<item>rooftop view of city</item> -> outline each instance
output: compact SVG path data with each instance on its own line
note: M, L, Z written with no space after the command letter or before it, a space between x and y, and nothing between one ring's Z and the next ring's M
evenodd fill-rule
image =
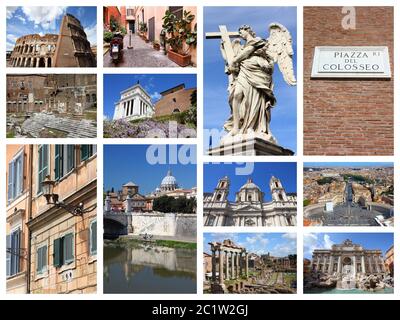
M304 192L304 226L393 226L394 221L393 216L394 172L393 165L388 163L353 163L345 164L341 163L336 166L331 163L309 164L305 163L303 180Z

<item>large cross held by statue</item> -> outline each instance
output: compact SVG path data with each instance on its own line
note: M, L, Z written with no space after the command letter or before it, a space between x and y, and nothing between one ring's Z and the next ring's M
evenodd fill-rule
M226 26L224 25L220 25L219 28L220 32L212 32L206 33L206 39L222 39L223 43L223 50L224 50L228 65L232 64L234 58L234 54L230 38L239 38L240 36L238 32L228 32Z

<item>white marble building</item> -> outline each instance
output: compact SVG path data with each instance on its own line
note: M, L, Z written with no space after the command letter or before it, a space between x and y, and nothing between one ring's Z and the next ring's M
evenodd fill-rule
M125 90L120 93L121 96L119 101L115 103L115 107L113 119L115 120L122 119L129 120L133 120L145 118L151 118L154 113L154 106L151 100L150 96L138 82L137 84Z
M204 193L203 206L203 222L205 226L296 226L297 202L297 196L293 193L286 193L279 179L271 177L269 185L272 196L272 201L268 202L264 202L264 194L258 186L250 178L240 189L236 194L235 202L228 201L230 182L229 178L226 176L220 179L213 193Z
M355 244L350 240L346 240L341 244L336 244L332 246L331 250L327 249L317 249L313 251L312 264L313 271L325 273L331 275L337 275L342 274L347 275L352 278L354 278L359 274L376 274L385 273L384 261L383 259L381 250L368 250L357 244Z

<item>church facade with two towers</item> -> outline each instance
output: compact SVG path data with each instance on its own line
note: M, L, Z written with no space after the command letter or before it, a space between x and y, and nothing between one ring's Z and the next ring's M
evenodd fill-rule
M275 226L295 226L297 222L296 220L297 210L297 195L294 193L287 193L283 187L281 181L275 177L271 177L269 184L272 200L268 202L264 202L264 197L265 193L249 178L236 194L234 202L228 200L230 185L230 178L226 176L219 180L214 192L210 193L204 193L203 206L203 220L204 226L252 226L256 227Z

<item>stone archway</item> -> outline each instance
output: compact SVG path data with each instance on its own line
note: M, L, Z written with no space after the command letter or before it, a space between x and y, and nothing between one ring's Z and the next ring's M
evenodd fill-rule
M52 66L52 62L51 57L48 57L47 60L47 67L51 67Z

